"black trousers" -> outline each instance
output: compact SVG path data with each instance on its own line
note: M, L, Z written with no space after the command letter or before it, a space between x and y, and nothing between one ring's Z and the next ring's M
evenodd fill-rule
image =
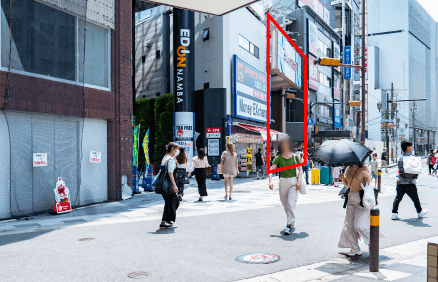
M433 164L429 164L429 174L432 174L434 164L433 166Z
M303 168L305 175L306 184L309 184L308 179L308 170L307 166L303 166Z
M195 174L196 180L198 184L198 191L200 196L208 196L207 192L206 183L206 169L204 168L195 168Z
M177 194L175 193L171 193L173 194L166 195L162 195L163 198L165 202L163 214L162 219L162 221L166 222L170 222L171 221L175 222L176 216L176 210L178 209L180 202Z
M417 188L415 184L401 184L396 186L397 194L395 200L394 200L392 213L398 213L398 208L400 203L403 198L404 195L406 194L410 197L414 204L418 214L419 213L423 210L422 209L419 198Z

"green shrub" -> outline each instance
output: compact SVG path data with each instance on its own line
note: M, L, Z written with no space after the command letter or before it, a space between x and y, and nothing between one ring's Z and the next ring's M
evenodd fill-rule
M155 123L156 127L155 134L155 152L154 157L155 163L159 164L164 156L166 152L165 151L165 147L169 142L173 141L173 113L174 109L173 100L173 94L167 94L159 96L155 100L155 111L154 109L155 117Z

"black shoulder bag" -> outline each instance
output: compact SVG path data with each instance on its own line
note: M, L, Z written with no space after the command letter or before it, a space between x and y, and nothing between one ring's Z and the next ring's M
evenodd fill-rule
M170 180L170 178L168 172L168 163L170 159L166 162L166 166L161 166L160 173L158 177L158 180L155 189L155 193L164 195L168 195L174 193L173 190L173 186Z

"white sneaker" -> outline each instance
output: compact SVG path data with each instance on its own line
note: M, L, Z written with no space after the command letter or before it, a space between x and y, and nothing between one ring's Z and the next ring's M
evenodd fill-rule
M359 256L363 254L361 250L359 249L356 250L352 249L348 252L344 254L350 257L357 256L355 255Z
M400 220L401 219L398 214L399 213L392 213L392 215L391 219L394 220Z
M422 218L428 213L428 209L424 209L419 213L418 214L418 218Z
M291 233L291 228L288 226L287 226L284 231L285 236L286 235L290 235Z

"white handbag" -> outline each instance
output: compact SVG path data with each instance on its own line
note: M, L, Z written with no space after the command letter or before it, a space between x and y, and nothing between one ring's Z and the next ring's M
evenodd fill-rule
M303 195L307 193L306 184L306 182L304 178L304 175L302 175L301 179L300 190L299 188L299 193Z
M374 192L374 188L370 185L371 183L371 182L365 185L367 186L364 186L361 182L362 189L364 190L364 194L362 202L364 207L370 210L376 206L376 201Z
M422 169L421 162L421 158L419 157L410 156L408 157L403 157L403 164L404 172L410 174L415 174L417 175L421 173Z

